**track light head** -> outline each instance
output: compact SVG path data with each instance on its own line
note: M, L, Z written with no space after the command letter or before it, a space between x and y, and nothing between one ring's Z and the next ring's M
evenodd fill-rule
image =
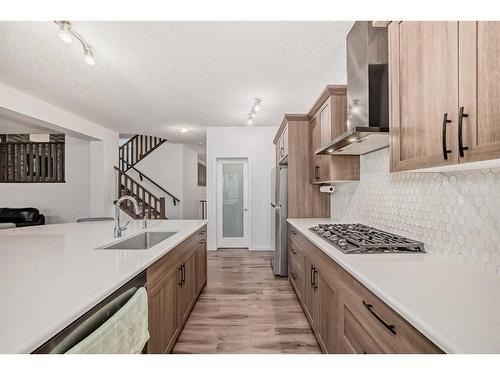
M62 20L59 25L60 30L58 34L58 35L62 41L68 44L71 44L73 40L71 32L71 24L67 22L63 21Z
M95 65L95 61L94 59L93 52L92 48L88 47L84 47L84 61L89 65Z

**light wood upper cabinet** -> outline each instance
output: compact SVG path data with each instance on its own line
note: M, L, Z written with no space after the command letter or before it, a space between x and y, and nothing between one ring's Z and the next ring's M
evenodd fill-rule
M391 22L388 28L389 42L390 117L391 128L391 171L414 170L447 166L500 158L500 84L500 22L405 22Z
M458 157L456 146L458 87L458 22L392 22L389 27L390 105L391 141L393 170L409 170L457 163Z
M355 155L337 155L333 156L325 155L315 155L316 150L328 144L329 142L347 131L347 111L346 86L339 86L329 85L325 89L315 103L309 112L310 122L311 155L310 178L311 183L318 184L339 181L354 181L359 180L359 156Z
M460 163L500 158L500 31L500 22L459 22L459 67L460 71L459 80L459 116L461 107L466 117L461 117L462 122L463 140L462 145L464 149L461 153L459 144Z

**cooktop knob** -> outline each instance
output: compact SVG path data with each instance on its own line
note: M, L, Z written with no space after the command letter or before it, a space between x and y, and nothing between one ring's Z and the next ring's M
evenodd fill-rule
M347 241L344 239L339 239L338 241L338 245L343 248L346 248L347 246Z
M318 226L314 226L313 229L315 231L317 231L321 228Z
M328 237L332 234L328 231L325 231L323 234L324 237Z
M318 233L322 234L323 233L326 231L322 228L319 228L318 231Z
M329 237L330 241L335 242L339 241L338 240L338 236L337 235L333 235Z

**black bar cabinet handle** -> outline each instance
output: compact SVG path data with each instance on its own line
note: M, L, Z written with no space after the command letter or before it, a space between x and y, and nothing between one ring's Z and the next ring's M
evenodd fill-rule
M316 268L314 270L314 281L313 286L315 291L318 288L316 275L317 275L318 272Z
M185 265L183 262L182 267L182 282L184 285L185 281Z
M319 175L319 168L320 168L319 166L315 166L315 179L319 179L320 178Z
M314 267L312 264L311 266L310 279L311 287L315 286L314 285Z
M180 280L178 284L179 285L182 287L183 283L183 278L182 273L183 267L182 264L179 268L180 274Z
M388 324L374 312L373 307L373 306L374 305L366 303L363 299L362 303L374 317L388 330L394 335L398 334L397 333L394 325L390 324Z
M464 157L464 150L468 150L468 147L464 147L463 144L463 118L467 118L469 116L466 112L465 114L463 105L459 110L458 123L458 135L459 153L460 157Z
M447 149L447 140L446 136L447 132L447 124L452 122L452 121L448 119L448 113L444 113L443 119L442 130L442 142L443 154L444 160L448 160L448 154L452 152L452 151Z

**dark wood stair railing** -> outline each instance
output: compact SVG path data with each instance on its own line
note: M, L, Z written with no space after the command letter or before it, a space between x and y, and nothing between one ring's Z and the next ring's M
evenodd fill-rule
M158 137L136 134L119 148L120 168L122 171L126 171L132 167L168 140Z
M129 195L134 197L137 199L141 213L140 215L136 215L130 202L128 201L123 202L120 208L130 216L135 219L147 218L148 219L166 219L165 202L165 198L156 196L145 188L138 182L129 176L123 171L116 167L115 168L118 174L118 197L125 195Z
M65 142L0 142L0 183L30 183L51 182L58 183L65 182Z
M140 179L142 182L144 178L150 182L152 184L169 196L173 201L173 205L176 206L178 202L179 203L180 203L180 199L179 199L161 186L155 181L153 180L138 169L137 168L133 166L129 166L128 170L129 169L131 169L138 173ZM120 162L127 162L120 158Z

